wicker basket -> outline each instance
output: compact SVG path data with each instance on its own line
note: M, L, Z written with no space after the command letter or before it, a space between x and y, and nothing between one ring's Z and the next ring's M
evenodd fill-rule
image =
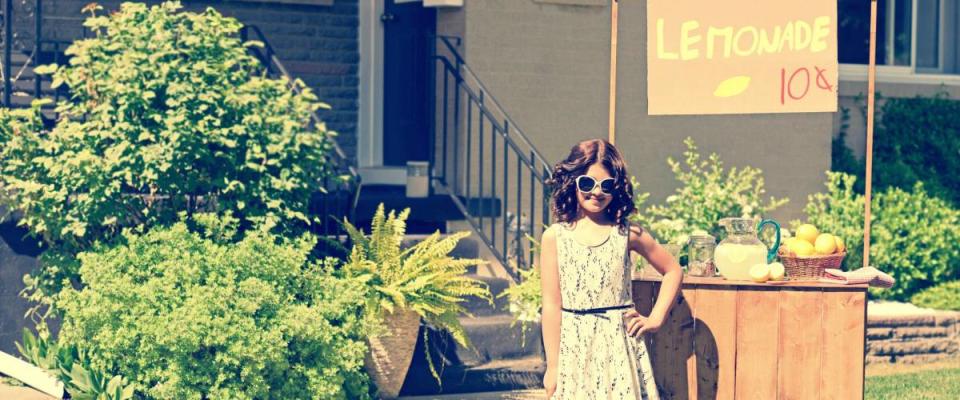
M847 252L825 255L819 255L800 257L779 252L778 255L785 269L787 280L796 281L815 281L825 276L825 269L839 269Z
M365 368L376 386L382 399L396 399L398 396L408 371L416 345L420 326L420 315L410 310L397 310L397 312L383 316L387 333L381 336L368 339L369 349L364 361Z

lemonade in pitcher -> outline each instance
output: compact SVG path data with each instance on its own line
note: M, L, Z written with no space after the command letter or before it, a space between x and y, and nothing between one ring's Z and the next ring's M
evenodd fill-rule
M758 264L766 264L772 260L780 241L780 229L779 224L772 220L759 220L751 218L724 218L719 221L720 225L726 228L728 235L716 248L714 254L714 263L717 269L724 278L730 280L752 280L748 272L752 266ZM758 237L758 232L766 225L772 225L775 229L775 244L770 249Z
M750 280L749 269L754 265L760 263L766 263L768 250L763 244L747 244L725 243L719 245L716 249L714 255L714 262L721 275L730 280Z

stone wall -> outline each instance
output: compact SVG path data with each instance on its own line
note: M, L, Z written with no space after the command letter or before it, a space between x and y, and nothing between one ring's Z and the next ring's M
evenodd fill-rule
M871 315L868 318L866 363L924 363L954 357L960 357L960 312L931 312L922 314L906 315Z

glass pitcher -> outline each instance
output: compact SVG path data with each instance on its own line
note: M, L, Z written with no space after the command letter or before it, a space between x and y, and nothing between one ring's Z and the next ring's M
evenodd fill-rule
M726 229L728 236L717 245L714 255L714 264L724 278L730 280L750 280L749 269L755 264L772 262L776 255L776 251L780 243L780 225L774 220L761 220L758 225L756 218L723 218L718 223ZM775 242L770 248L759 239L758 234L767 225L772 225L775 229Z

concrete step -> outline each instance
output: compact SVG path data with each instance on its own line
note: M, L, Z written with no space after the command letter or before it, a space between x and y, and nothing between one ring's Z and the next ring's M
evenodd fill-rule
M469 312L476 317L496 315L503 315L509 313L508 306L508 299L505 297L497 298L498 295L511 286L512 281L503 278L473 274L469 274L468 277L479 280L487 284L493 298L493 304L481 298L472 296L467 298L466 302L462 303Z
M482 245L478 240L471 237L467 237L460 240L457 245L449 254L451 256L457 258L479 258L480 251L478 247ZM401 243L401 248L407 248L416 244L430 236L430 234L424 233L416 233L414 234L407 234ZM369 233L369 229L364 229L364 233Z
M413 396L518 390L542 388L542 381L545 368L545 362L540 356L522 358L499 360L479 365L471 366L449 367L443 370L441 377L442 385L438 385L436 381L427 370L410 370L400 393L405 396Z
M466 349L456 344L455 351L456 357L463 365L478 365L501 359L521 358L540 355L542 351L540 323L532 323L524 335L520 323L513 324L513 316L509 314L498 314L471 318L463 316L460 321L475 349Z

